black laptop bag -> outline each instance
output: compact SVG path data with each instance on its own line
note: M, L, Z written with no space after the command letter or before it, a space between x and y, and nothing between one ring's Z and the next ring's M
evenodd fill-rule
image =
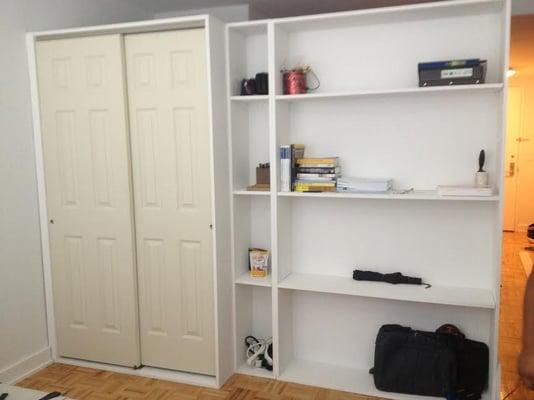
M487 385L489 364L489 354L488 347L483 343L470 340L465 338L458 329L451 325L446 325L435 332L418 331L398 325L384 325L380 329L376 339L374 368L370 371L374 376L374 382L377 389L389 392L442 397L452 396L459 399L479 399Z

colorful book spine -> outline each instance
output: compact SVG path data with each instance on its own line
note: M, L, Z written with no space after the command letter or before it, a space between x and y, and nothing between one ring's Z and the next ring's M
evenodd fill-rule
M295 191L300 192L325 192L336 191L336 186L334 185L329 185L325 183L321 185L317 183L315 184L310 184L297 182L295 185Z
M297 174L334 174L338 175L341 173L341 169L338 165L338 167L330 167L332 168L326 167L302 167L298 166L297 169Z
M291 152L291 181L290 186L292 191L294 190L295 184L297 177L296 178L297 172L297 160L302 158L304 157L304 153L305 147L303 144L291 144L290 150Z
M319 178L323 179L327 178L334 179L340 176L338 175L340 174L330 173L297 173L297 179L300 180L311 180Z
M335 183L336 181L336 177L323 177L325 176L309 178L299 176L297 181L296 182L304 183L313 182L324 182L331 183L331 182Z
M288 145L282 145L280 148L280 191L285 192L291 192L291 147Z
M303 158L297 159L297 163L298 165L307 167L310 166L314 166L318 165L325 166L332 166L334 167L338 165L338 158L336 157L323 157L321 158Z

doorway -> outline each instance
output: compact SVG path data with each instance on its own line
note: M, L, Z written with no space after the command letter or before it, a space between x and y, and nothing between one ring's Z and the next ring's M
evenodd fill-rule
M508 81L509 86L508 99L508 114L505 167L504 202L503 229L506 231L523 233L527 231L529 225L534 223L534 207L533 203L534 189L534 113L530 110L534 109L534 15L513 16L511 42L510 67Z
M517 371L517 360L521 349L523 304L524 292L528 275L531 271L534 260L534 252L528 250L528 246L534 246L527 238L528 226L534 222L534 115L532 111L534 107L534 15L513 16L512 21L510 55L510 70L508 74L508 107L506 141L506 151L504 163L504 173L503 244L500 333L501 391L501 399L514 400L525 400L534 399L534 392L522 387Z

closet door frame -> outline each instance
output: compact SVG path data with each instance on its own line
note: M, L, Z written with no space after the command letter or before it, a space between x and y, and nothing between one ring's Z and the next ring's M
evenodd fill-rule
M193 16L50 31L26 33L26 40L31 96L34 148L39 214L48 342L48 348L42 351L50 353L44 365L54 362L61 362L132 374L212 387L221 387L234 371L233 360L232 297L232 287L230 257L230 204L227 126L226 120L225 71L224 23L209 15ZM114 34L126 34L185 29L204 28L206 37L206 47L208 99L208 108L211 167L211 204L213 223L213 275L214 289L213 300L215 336L215 376L211 377L181 372L172 372L155 368L144 368L133 370L129 368L91 362L66 359L58 355L57 346L53 297L49 229L45 181L38 82L37 75L35 42L45 40Z

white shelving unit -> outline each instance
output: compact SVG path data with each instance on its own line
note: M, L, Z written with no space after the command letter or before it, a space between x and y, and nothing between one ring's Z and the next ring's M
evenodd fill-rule
M497 354L499 301L503 157L510 8L509 0L459 0L320 15L229 24L227 28L229 121L231 160L232 219L234 282L235 371L387 398L404 399L424 398L377 391L368 370L373 366L374 340L381 324L396 323L430 331L445 323L454 323L469 337L490 345L490 385L483 399L498 399L500 378ZM279 145L305 143L307 156L339 155L344 176L392 176L398 189L416 189L405 193L372 194L279 192ZM487 83L480 85L417 88L417 62L472 57L488 59ZM435 190L437 185L472 183L480 149L486 149L488 171L497 192L489 197L440 197ZM280 68L309 63L322 83L317 91L301 95L283 95ZM274 337L274 372L252 369L244 363L244 336ZM385 272L398 271L423 278L432 288L352 281L352 270L357 267ZM248 274L248 247L269 247L272 255L272 275L267 279L252 279ZM240 80L268 70L270 91L268 96L239 96ZM246 187L255 183L255 166L271 162L271 191L247 192Z
M279 192L278 196L282 197L305 198L328 198L351 199L401 200L423 200L446 201L470 201L493 202L499 202L499 196L495 195L483 197L475 196L442 196L438 195L437 191L429 190L418 190L405 193L377 193L323 192ZM240 191L239 194L245 194ZM245 192L248 194L251 192Z
M498 83L496 84L466 85L458 86L452 86L430 87L423 88L415 87L386 90L369 90L349 92L327 93L311 93L295 95L276 95L276 101L299 101L319 99L329 99L347 97L382 96L405 95L411 94L416 95L422 95L452 92L468 92L491 91L501 91L505 85ZM231 100L250 100L245 96L234 96ZM263 97L261 96L249 96L252 97Z
M231 96L230 99L231 101L246 102L264 101L268 101L268 95L252 95L248 96Z
M396 285L392 286L386 283L370 282L356 282L350 277L300 273L291 273L278 284L278 288L325 293L338 294L383 299L438 304L494 309L495 303L492 291L488 289L465 287L441 286L435 285L429 288L422 286Z
M270 196L270 192L268 191L251 191L244 189L240 190L234 190L233 193L234 195L249 196Z
M251 277L249 273L245 272L236 278L235 281L236 284L257 286L270 287L271 287L272 283L271 282L271 276L258 278L259 277Z

